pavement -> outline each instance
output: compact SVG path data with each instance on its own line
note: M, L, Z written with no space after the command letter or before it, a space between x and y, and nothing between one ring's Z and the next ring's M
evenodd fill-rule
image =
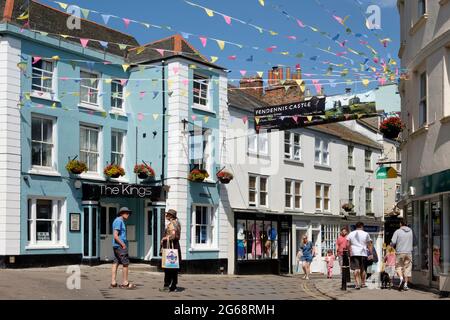
M20 299L25 300L162 300L353 300L357 299L368 300L403 299L408 300L439 299L438 295L426 292L411 290L407 292L399 292L395 290L372 290L368 288L357 291L351 288L346 292L340 291L340 278L325 279L323 275L313 275L310 280L304 280L298 275L279 276L271 275L240 276L234 275L197 275L179 274L179 287L183 291L174 293L160 292L158 288L162 287L164 274L152 271L148 265L130 264L130 280L138 286L135 290L118 289L110 289L110 264L92 267L88 266L59 267L32 269L8 269L0 270L0 300ZM117 281L121 281L121 270Z

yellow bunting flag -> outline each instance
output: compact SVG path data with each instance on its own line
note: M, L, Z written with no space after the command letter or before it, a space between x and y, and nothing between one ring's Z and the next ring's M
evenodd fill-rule
M18 17L17 16L17 20L26 20L30 17L29 16L28 12L26 12L24 13Z
M25 97L27 100L31 100L31 94L29 93L25 93Z
M311 122L313 118L312 116L307 116L308 121Z
M216 41L218 45L221 50L224 50L225 44L225 42L221 40L216 40Z
M362 118L363 116L363 114L357 114L358 119Z
M265 1L263 0L259 0L260 5L263 6L265 5Z
M56 55L52 57L52 61L53 60L57 61L60 60L60 57Z
M362 82L365 87L367 87L368 86L370 81L367 79L363 79Z
M188 66L190 67L188 68L193 69L197 69L197 66L194 64L192 64Z
M128 64L123 64L122 67L125 73L126 71L127 73L128 68L129 70L130 65Z
M124 44L120 44L118 45L120 50L124 50L129 46L125 44Z
M259 117L255 117L255 121L257 125L259 124L260 120L260 118Z
M289 55L289 52L282 52L279 54L285 55Z
M156 120L158 119L159 115L160 114L153 114L153 119Z
M215 63L219 58L216 56L211 56L211 63Z
M131 94L131 92L127 91L125 94L125 96L126 98L130 96Z
M301 92L304 93L306 89L306 86L303 80L296 80L297 84L300 88Z
M258 71L257 74L260 78L262 78L264 74L264 72Z
M84 19L88 19L88 15L89 17L90 10L86 9L81 8L83 9L81 9L83 16L86 18Z
M213 17L214 15L214 13L211 9L205 8L204 7L205 11L209 17Z
M138 55L145 51L145 47L143 46L139 47L136 49L137 56Z
M102 112L102 117L106 118L107 116L107 112Z
M204 116L204 120L206 124L209 120L209 116Z
M56 107L56 103L54 102L51 107L51 108L55 109Z
M278 35L278 33L274 31L270 30L269 33L274 36Z
M68 4L60 2L56 2L62 9L66 10L68 6Z
M64 38L65 39L66 39L70 36L62 34L60 36Z
M110 84L112 83L112 79L105 79L105 83Z

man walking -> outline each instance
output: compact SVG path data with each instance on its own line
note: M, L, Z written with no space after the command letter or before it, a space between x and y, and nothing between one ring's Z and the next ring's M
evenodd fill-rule
M356 224L356 230L352 231L348 236L348 241L350 249L350 266L352 270L354 270L355 283L355 287L358 291L361 287L365 287L366 275L365 270L365 266L368 255L369 250L369 246L371 246L371 239L369 234L363 230L364 225L361 221Z
M112 243L113 247L114 257L112 268L112 275L111 288L119 287L116 280L117 275L117 271L120 264L123 266L122 272L123 276L123 281L119 288L132 289L136 288L136 285L129 282L128 279L128 268L129 264L128 245L125 221L127 221L132 213L133 212L126 207L121 207L118 213L118 217L114 221L112 225L113 231L113 239Z
M395 247L396 251L396 271L400 279L399 291L408 290L408 282L410 281L412 269L412 262L413 240L413 231L407 226L405 221L402 219L400 222L400 228L396 230L392 238L391 242L391 246Z

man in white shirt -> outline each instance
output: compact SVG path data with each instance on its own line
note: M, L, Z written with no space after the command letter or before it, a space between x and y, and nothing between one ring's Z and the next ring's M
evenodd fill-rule
M358 290L362 287L366 287L365 286L366 275L364 266L367 260L369 249L371 245L371 239L369 234L363 230L364 225L361 221L356 224L356 230L352 231L347 238L349 243L350 251L350 266L353 271L354 269L354 274L356 286L355 288Z

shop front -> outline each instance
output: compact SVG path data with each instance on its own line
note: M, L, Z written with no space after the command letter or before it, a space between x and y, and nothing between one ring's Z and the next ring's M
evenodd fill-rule
M235 212L235 270L236 274L281 274L290 272L291 256L291 240L292 216L272 214L266 214L255 212Z
M117 215L120 207L129 207L133 212L126 224L127 230L128 246L130 258L138 260L146 260L159 259L159 248L158 243L164 228L164 213L165 209L164 192L162 186L154 186L107 183L105 184L83 184L82 189L83 194L82 205L82 244L83 261L90 263L112 260L112 243L113 235L112 224Z

